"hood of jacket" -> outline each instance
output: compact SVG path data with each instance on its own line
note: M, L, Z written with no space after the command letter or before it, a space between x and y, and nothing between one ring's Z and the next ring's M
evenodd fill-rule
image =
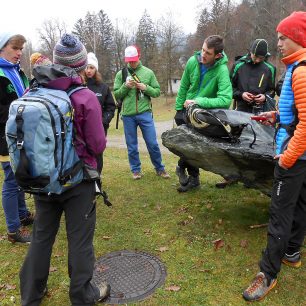
M209 69L213 67L215 67L219 66L223 64L227 64L228 62L228 58L224 51L222 53L222 57L216 60L214 64L210 66L206 67ZM194 55L199 63L201 63L201 51L196 51L194 54Z
M39 84L51 89L66 90L73 85L82 85L82 78L78 75L76 71L69 67L64 66L56 64L51 65L45 66L41 65L34 68L33 71L33 75L38 83Z

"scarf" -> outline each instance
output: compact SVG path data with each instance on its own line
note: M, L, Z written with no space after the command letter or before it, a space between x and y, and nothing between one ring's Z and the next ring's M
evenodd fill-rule
M0 58L0 67L3 71L5 75L11 82L14 87L18 97L22 96L25 90L25 86L19 72L20 72L20 63L14 64L8 61L3 58Z

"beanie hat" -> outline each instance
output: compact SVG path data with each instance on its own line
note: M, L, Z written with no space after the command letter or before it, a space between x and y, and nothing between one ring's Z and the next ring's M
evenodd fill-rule
M33 68L39 65L50 65L52 64L51 60L47 57L41 54L42 53L35 52L37 53L33 53L30 58L31 65L33 65Z
M97 71L98 69L98 61L94 53L93 52L89 52L87 55L88 63L88 65L91 65L95 67Z
M268 42L264 39L256 39L252 44L250 50L250 52L256 56L261 56L266 57L270 55L268 51Z
M136 47L134 46L130 46L125 49L125 61L126 63L131 62L135 62L139 60L139 55Z
M77 72L85 69L87 64L87 52L84 46L77 37L69 34L64 34L61 38L59 42L55 46L53 52L54 64L58 64L69 67L73 68Z
M16 36L16 33L8 32L1 32L0 35L0 50L4 47L11 37L12 38L15 34Z
M298 12L294 12L279 23L276 29L277 32L279 32L295 42L304 48L306 47L306 12L300 12L302 11Z

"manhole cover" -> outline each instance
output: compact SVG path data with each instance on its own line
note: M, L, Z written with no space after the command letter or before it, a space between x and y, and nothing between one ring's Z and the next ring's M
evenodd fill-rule
M111 289L110 297L104 302L111 304L119 304L141 300L152 294L156 288L160 287L164 282L166 277L166 269L163 263L156 257L144 252L138 252L125 250L121 251L113 252L99 258L96 262L93 278L96 283L99 283L105 281L110 284Z

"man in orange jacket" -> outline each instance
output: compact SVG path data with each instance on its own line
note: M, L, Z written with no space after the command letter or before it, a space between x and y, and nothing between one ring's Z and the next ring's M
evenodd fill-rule
M278 37L278 47L283 57L282 61L286 66L286 73L279 101L279 112L267 112L260 115L266 117L264 124L279 124L276 139L276 148L274 180L270 210L270 218L268 228L268 236L267 245L259 264L260 270L250 285L243 293L243 297L248 301L262 300L277 283L277 275L280 271L281 263L297 268L301 266L301 257L300 250L304 240L306 229L306 89L305 85L306 81L306 12L295 12L280 22L276 29Z

